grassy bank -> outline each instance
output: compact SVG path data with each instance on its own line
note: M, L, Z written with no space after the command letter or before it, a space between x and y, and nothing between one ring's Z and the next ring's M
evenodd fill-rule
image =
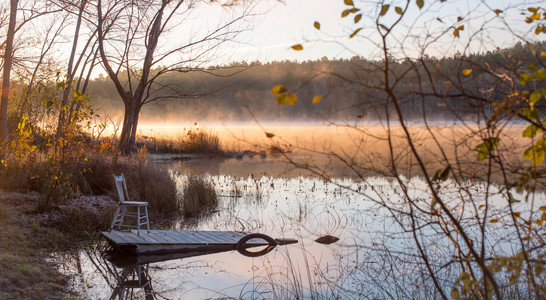
M0 230L0 269L3 273L0 277L0 299L61 299L70 295L65 288L67 279L53 268L45 259L48 253L65 243L66 239L62 233L55 229L42 227L29 216L35 208L36 198L24 194L0 192L0 222L2 230Z

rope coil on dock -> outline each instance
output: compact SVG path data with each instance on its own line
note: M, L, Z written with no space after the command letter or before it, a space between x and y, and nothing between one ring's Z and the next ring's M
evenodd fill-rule
M269 236L265 234L259 233L252 233L245 236L238 241L235 248L239 253L245 256L252 257L258 257L264 255L268 253L275 248L279 244L276 240ZM246 249L250 247L246 244L249 240L258 238L262 239L270 244L263 249L259 251L253 252Z

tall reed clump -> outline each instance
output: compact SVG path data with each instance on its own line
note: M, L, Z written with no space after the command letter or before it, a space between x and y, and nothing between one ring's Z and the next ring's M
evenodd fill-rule
M217 134L210 131L205 130L201 130L197 129L192 129L187 132L185 136L182 136L179 140L183 152L192 153L217 154L223 153L220 145L219 138Z
M135 200L139 199L139 200L148 202L150 211L152 218L161 219L164 217L172 217L178 214L181 208L176 182L168 170L159 166L152 164L146 164L135 173L129 175L126 179L134 182L127 187L133 187L138 194Z
M190 175L183 189L182 212L185 217L199 217L211 212L218 206L218 200L216 192L213 185L209 182L205 181L202 177L195 175Z

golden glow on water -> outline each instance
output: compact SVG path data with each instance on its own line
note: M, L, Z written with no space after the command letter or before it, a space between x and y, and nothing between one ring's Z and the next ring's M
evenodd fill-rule
M324 152L367 153L373 152L384 153L389 149L389 135L391 138L390 143L394 148L407 147L407 140L402 129L398 127L387 128L386 126L376 124L355 126L347 125L329 125L304 123L300 124L296 123L246 124L208 125L195 124L166 123L158 124L148 123L139 125L138 134L142 136L175 139L185 135L190 130L203 130L217 134L224 149L231 150L242 150L266 147L271 144L292 145L294 151L308 150ZM464 148L473 149L479 141L477 137L478 126L449 125L437 125L431 126L429 131L424 125L410 125L409 130L416 147L421 150L436 152L440 146L445 147L448 153L456 147L460 150ZM526 146L531 140L520 137L524 127L520 125L513 125L505 128L501 134L501 144L510 149L519 146ZM267 138L266 133L274 133L274 138Z
M248 150L268 152L267 158L256 156L246 158L243 162L227 160L186 162L181 168L172 167L182 172L189 171L187 168L205 171L212 174L227 174L235 176L245 176L250 173L274 176L281 174L285 176L303 176L313 174L301 170L309 167L328 172L328 176L341 177L358 177L366 175L392 173L393 163L399 173L409 176L423 173L412 152L402 127L387 127L376 124L357 126L339 126L303 123L303 124L273 123L259 125L253 124L206 125L182 124L142 124L138 132L140 136L175 139L187 134L188 130L204 130L217 134L223 150L240 151ZM478 175L480 166L475 148L481 141L478 126L448 125L435 125L428 128L423 125L412 125L407 128L411 134L412 142L425 166L431 173L446 166L446 157L452 165L457 164L460 170L472 175ZM504 128L500 134L500 148L512 164L520 164L523 160L523 152L532 140L520 137L524 127L520 125L512 125ZM285 157L270 152L273 145L291 152ZM288 158L300 164L297 168L292 164L285 163ZM274 138L267 138L266 133L274 134ZM353 166L363 173L355 173Z

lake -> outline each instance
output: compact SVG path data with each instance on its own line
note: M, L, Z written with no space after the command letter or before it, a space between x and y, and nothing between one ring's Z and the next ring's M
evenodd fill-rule
M409 157L399 157L398 164L407 166L399 182L386 174L389 166L388 141L383 126L354 127L315 125L271 124L259 126L207 126L207 130L217 132L225 148L238 150L267 148L272 142L290 145L292 152L224 159L214 158L157 161L170 169L182 188L189 174L197 174L213 184L220 199L218 209L198 220L179 220L174 229L243 231L264 233L273 237L296 238L297 244L278 246L268 253L258 257L247 257L235 251L205 254L188 253L177 256L142 257L130 262L110 257L104 253L104 243L72 253L55 254L60 271L72 276L70 286L84 297L91 299L230 299L234 298L251 299L430 299L438 297L412 234L413 222L424 225L418 231L420 243L426 246L430 258L444 286L451 287L460 275L459 265L453 261L454 245L431 219L430 211L432 196L424 180ZM490 201L490 213L500 221L488 226L486 251L493 255L511 255L516 242L511 237L513 229L503 225L505 206L502 200L501 185L490 185L474 180L457 181L449 179L439 184L439 192L468 228L478 236L480 227L472 218L474 211L465 207L471 199L477 206ZM432 131L440 137L449 157L464 154L470 165L476 165L475 140L463 140L474 128L462 126L438 126ZM434 170L441 162L429 133L421 125L411 128L417 133L419 149L426 153L428 168ZM180 126L162 127L155 125L148 129L141 127L141 135L156 134L175 136L189 127ZM545 194L536 192L532 203L522 201L515 206L522 214L546 203ZM521 127L515 126L506 130L506 148L522 147L518 133ZM409 199L424 211L414 219L407 217ZM391 144L396 153L408 153L404 138L398 138ZM320 243L315 240L325 236L338 237L338 241L329 244ZM274 139L267 138L264 132L274 133ZM399 136L402 132L397 128L392 136ZM514 191L514 195L523 199L523 195ZM138 283L138 275L146 280Z

